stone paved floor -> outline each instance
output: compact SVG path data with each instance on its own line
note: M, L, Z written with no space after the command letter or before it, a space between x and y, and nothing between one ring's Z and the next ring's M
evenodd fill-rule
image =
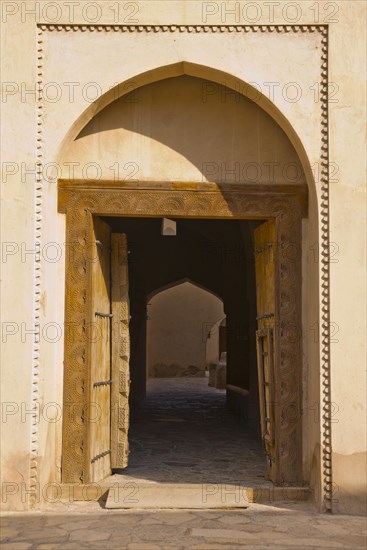
M146 482L207 483L232 483L237 484L245 481L252 484L265 484L265 457L259 436L245 428L238 422L233 414L225 410L225 390L219 390L209 387L207 378L178 378L174 379L150 379L147 386L147 397L142 406L132 414L129 437L130 445L129 467L119 475L113 477L120 482L142 480Z
M5 514L1 521L1 549L28 550L171 550L227 550L245 548L249 550L276 549L366 549L366 523L363 517L337 516L318 514L309 510L305 505L269 506L254 504L245 510L216 511L194 510L163 510L146 511L102 510L97 502L75 503L63 512Z
M104 501L96 502L65 502L49 505L49 510L27 513L4 513L1 522L1 549L28 550L171 550L190 549L194 550L269 549L366 549L366 523L363 517L337 516L315 513L314 503L250 504L248 509L225 510L106 510ZM144 479L155 483L163 480L193 482L206 480L219 481L238 479L257 480L263 483L264 459L258 439L247 432L223 410L224 392L206 388L206 380L151 381L148 400L134 416L131 433L131 461L125 479Z

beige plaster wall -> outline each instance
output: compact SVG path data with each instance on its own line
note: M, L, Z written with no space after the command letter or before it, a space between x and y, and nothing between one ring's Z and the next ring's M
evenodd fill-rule
M28 509L26 490L29 489L29 473L31 446L31 431L37 431L36 419L29 412L32 408L31 391L34 336L29 331L34 330L34 314L33 310L34 292L34 235L35 231L34 198L34 174L20 176L21 161L34 169L35 133L35 98L31 95L23 102L17 94L9 97L1 106L2 133L1 226L2 247L1 268L2 275L1 298L1 325L2 331L1 354L1 464L2 506L6 509ZM20 22L12 18L2 27L1 42L3 54L7 52L7 62L2 61L2 78L19 86L21 81L26 88L32 89L36 78L35 53L34 47L36 30L34 25L22 25L22 45L17 43ZM5 162L12 163L7 165L14 176L7 175ZM14 54L10 63L10 53ZM22 55L17 54L21 47Z
M56 180L60 169L49 163L62 163L70 143L101 108L113 99L113 93L93 102L81 93L86 84L96 81L104 94L117 83L129 83L118 95L130 90L132 81L142 85L149 77L138 77L147 71L157 70L152 80L185 73L231 86L245 82L255 82L263 93L258 102L286 131L303 164L310 192L310 215L304 231L303 339L305 359L304 459L306 480L311 479L313 487L320 487L320 383L319 368L321 316L319 306L320 285L319 226L320 182L317 169L320 162L320 105L317 92L320 79L320 37L318 33L264 33L259 26L257 33L181 33L177 32L123 33L78 31L37 33L36 22L52 23L52 13L27 14L25 10L34 8L35 2L2 2L2 78L7 85L2 100L2 240L10 245L2 259L3 283L2 294L2 401L11 403L2 425L2 473L6 491L1 502L4 508L22 509L29 506L28 490L32 487L36 506L39 500L34 490L60 478L61 422L54 407L54 421L50 421L51 409L44 415L23 415L19 411L52 403L61 408L63 364L64 216L56 214ZM361 511L363 504L361 492L365 479L362 456L366 453L365 428L365 353L364 264L365 236L364 195L365 156L361 146L365 135L365 3L358 0L327 2L305 1L295 3L300 9L299 24L329 24L330 134L329 144L332 175L330 190L330 240L338 246L332 251L330 300L333 340L331 347L331 396L335 405L332 429L334 481L338 486L333 509L351 513ZM131 23L130 17L141 24L217 24L225 28L235 23L256 25L291 24L292 8L288 13L283 0L269 12L269 3L258 1L258 15L227 14L224 2L214 2L214 13L203 12L204 2L187 0L139 2L137 15L130 15L124 11L116 16L109 2L96 2L101 10L100 24ZM39 80L58 84L63 93L55 102L44 96L37 110L35 90ZM56 1L62 11L59 23L88 23L82 5L77 5L72 17L62 1ZM293 104L280 93L286 84L295 81L302 88L302 98ZM24 252L32 249L42 230L41 257ZM34 171L37 159L49 169L36 179ZM278 82L275 95L270 97L268 82ZM36 337L24 331L34 330L36 320L42 329ZM68 92L71 82L76 82L75 95L71 98ZM42 332L49 323L56 329L55 333ZM56 243L56 249L44 248L50 243ZM238 2L241 11L247 2ZM169 71L161 68L173 64Z
M65 151L62 176L67 178L70 166L75 162L74 179L83 179L83 174L100 179L116 179L117 173L127 184L136 181L205 181L235 183L251 182L272 183L305 183L305 177L298 157L286 135L270 116L251 100L222 85L186 75L159 81L142 87L112 103L92 119Z
M148 376L156 377L185 376L204 376L206 363L206 348L207 336L212 326L224 316L223 305L222 301L211 293L189 282L185 282L158 293L149 300L148 310L147 339L147 362Z
M206 362L207 368L211 362L217 362L219 359L219 346L220 338L219 340L220 332L220 326L223 321L224 317L218 320L210 330L209 335L206 342Z
M330 80L338 85L337 101L330 104L330 158L334 165L335 173L330 184L330 231L331 253L330 263L332 336L331 341L331 392L333 404L333 480L335 484L334 510L346 513L367 513L366 496L367 492L366 469L367 428L366 423L366 309L365 292L366 270L366 179L365 127L366 81L363 75L366 65L366 4L357 2L340 2L341 14L339 22L330 28Z

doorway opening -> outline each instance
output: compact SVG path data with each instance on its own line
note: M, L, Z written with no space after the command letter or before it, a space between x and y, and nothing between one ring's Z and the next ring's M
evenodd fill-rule
M102 217L103 222L109 226L112 235L125 235L128 249L129 299L130 318L129 323L130 351L129 448L127 468L114 468L118 481L192 482L241 480L253 484L267 478L266 455L261 442L256 344L257 317L255 272L254 231L266 220L171 219L175 224L175 235L165 235L162 230L162 218L134 218ZM269 277L268 285L275 285L274 277Z
M65 340L64 403L74 405L64 408L62 474L64 483L93 483L128 465L128 435L130 411L142 402L146 394L146 351L147 299L161 288L187 278L222 298L226 317L226 406L246 419L254 418L248 412L257 398L268 478L275 484L301 484L302 476L301 386L302 374L301 331L301 222L307 211L307 195L304 186L229 186L204 185L193 190L176 188L130 189L115 184L110 189L93 184L86 187L78 182L59 182L59 209L66 213L67 239L71 246L66 268L65 322L76 328ZM176 235L162 236L162 219L172 220L177 226ZM100 369L101 359L109 361L111 377ZM93 416L92 405L102 411L97 422ZM101 448L101 441L111 444L109 449ZM257 370L260 382L257 386Z

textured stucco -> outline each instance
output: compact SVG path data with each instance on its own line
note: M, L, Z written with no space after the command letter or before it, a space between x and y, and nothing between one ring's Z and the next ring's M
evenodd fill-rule
M3 335L2 370L2 398L7 414L3 416L2 473L7 492L3 500L4 508L23 509L29 506L28 488L43 488L47 482L60 480L61 422L58 411L62 404L64 273L64 216L56 212L56 180L60 170L49 163L63 164L74 139L102 108L116 98L117 83L130 83L117 92L119 96L135 87L166 78L186 74L235 88L247 82L257 83L263 93L257 102L280 126L291 142L302 164L309 187L309 219L304 228L303 253L304 431L304 479L312 483L318 500L321 475L320 454L321 406L320 401L320 334L322 322L319 297L322 272L319 260L320 197L321 106L317 96L320 74L321 39L318 32L255 32L145 32L65 31L37 30L36 22L51 23L46 14L24 15L24 6L32 10L35 2L11 2L17 10L2 17L3 80L7 85L1 108L3 129L2 152L2 237L6 247L2 265L4 282L2 300ZM318 20L313 2L301 1L300 25L329 24L329 80L333 87L329 105L330 125L329 150L331 163L330 202L330 239L332 243L330 301L332 337L331 350L331 398L333 405L332 439L334 475L338 496L333 508L351 513L361 511L361 487L366 476L361 456L365 449L365 323L364 278L365 252L364 187L365 161L362 145L365 134L365 2L353 1L335 1L336 15L332 18L326 2L317 2ZM139 3L138 24L219 25L226 28L233 24L290 25L282 0L272 16L263 2L257 2L261 8L256 23L223 13L221 7L204 21L203 2L174 0ZM56 102L45 98L36 104L36 81L57 83L63 93ZM296 102L289 101L282 91L289 82L296 82L302 90L302 97ZM104 96L93 102L80 92L91 82L97 82ZM106 8L107 2L98 1L101 8L100 25L114 23L114 12ZM52 414L35 416L26 413L32 406L41 407L56 402ZM86 24L81 5L76 7L72 23ZM36 179L34 172L37 159L50 168ZM40 262L34 252L35 240L41 234L42 247ZM36 319L41 325L39 343L31 333ZM70 101L68 82L77 82L75 97ZM269 98L269 82L278 82L275 95ZM60 23L71 23L67 11L63 8ZM42 334L42 328L52 323L56 331ZM130 138L136 144L143 140L132 132ZM44 247L49 243L57 243L57 250ZM182 172L178 179L187 180L187 174ZM180 159L186 171L188 159Z

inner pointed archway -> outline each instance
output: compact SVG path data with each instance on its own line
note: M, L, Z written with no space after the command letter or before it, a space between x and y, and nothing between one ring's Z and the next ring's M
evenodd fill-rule
M147 376L154 378L192 376L204 377L208 366L206 360L206 346L210 329L224 316L223 303L218 297L187 280L179 282L159 291L149 298L147 313L148 322L147 337Z

